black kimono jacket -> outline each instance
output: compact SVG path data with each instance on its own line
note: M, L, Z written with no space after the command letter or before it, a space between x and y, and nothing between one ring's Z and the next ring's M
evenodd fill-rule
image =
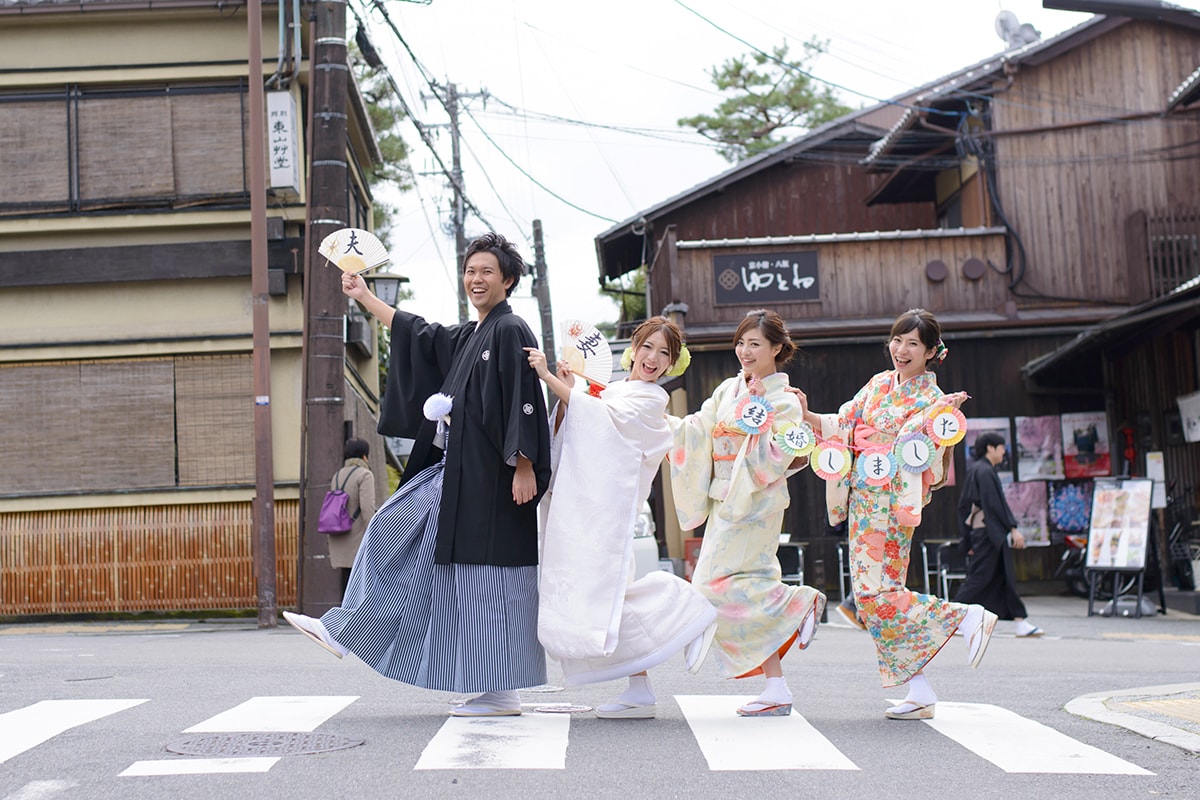
M437 424L424 418L423 405L429 396L440 391L453 397L435 556L436 563L467 563L500 566L527 566L537 564L537 504L550 482L549 424L541 386L523 348L538 346L528 326L504 301L489 312L483 323L443 326L397 309L391 326L391 353L378 433L416 439L401 484L441 459L443 452L432 444ZM532 461L537 485L536 498L518 506L511 497L518 452Z
M994 468L986 458L980 458L969 465L957 508L957 514L961 529L964 554L973 547L971 540L972 533L966 521L973 503L983 510L987 534L997 552L1003 552L1007 534L1017 526L1017 522L1005 498L1001 482Z

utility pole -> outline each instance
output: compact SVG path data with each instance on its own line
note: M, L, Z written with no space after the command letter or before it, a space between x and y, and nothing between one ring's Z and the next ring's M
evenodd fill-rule
M349 74L346 43L346 0L318 0L313 9L310 89L308 210L304 288L305 335L301 485L301 518L298 575L298 605L302 613L318 616L341 601L338 574L328 566L327 545L317 531L319 510L330 479L343 462L345 406L344 330L347 302L341 291L339 270L326 265L317 251L321 241L335 230L348 226L349 210L347 147L347 106Z
M263 80L261 0L248 0L248 35L249 187L251 214L252 367L255 402L253 419L255 442L255 499L253 505L252 561L256 578L256 596L259 628L277 627L276 555L274 515L274 488L270 396L270 339L266 203L265 130L266 119Z
M540 219L534 219L533 224L534 254L534 276L533 291L538 303L541 323L543 350L546 354L548 363L553 363L556 358L556 352L551 303L544 249L544 243L542 223Z
M467 245L465 232L466 206L465 190L461 166L460 143L460 134L458 118L459 105L461 100L487 97L487 92L469 93L459 93L456 84L450 82L445 88L445 97L422 95L422 99L437 99L442 102L448 113L452 152L451 178L454 195L452 211L452 223L454 230L456 250L456 269L461 271ZM458 284L458 310L460 323L468 321L468 307L465 287L459 279Z
M447 87L446 104L449 112L452 149L452 177L454 193L453 210L453 220L456 250L456 270L462 270L466 247L465 229L465 203L460 151L460 138L458 120L458 105L459 99L456 84L450 83ZM465 323L468 319L468 315L465 285L460 278L457 283L459 323Z

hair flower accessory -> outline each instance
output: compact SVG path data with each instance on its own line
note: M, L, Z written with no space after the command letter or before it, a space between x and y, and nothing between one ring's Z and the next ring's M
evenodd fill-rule
M673 365L666 371L665 375L669 377L673 377L682 376L690 364L691 360L691 356L686 344L682 344L680 352Z
M949 350L940 337L934 348L934 354L931 360L936 364L941 364L946 358L948 356Z
M632 346L628 346L624 350L620 359L620 366L623 371L630 372L632 368L633 350Z

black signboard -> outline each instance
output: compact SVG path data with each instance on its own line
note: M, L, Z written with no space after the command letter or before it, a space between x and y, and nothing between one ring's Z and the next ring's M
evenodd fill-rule
M816 251L713 255L714 305L787 303L789 302L820 301L817 256Z

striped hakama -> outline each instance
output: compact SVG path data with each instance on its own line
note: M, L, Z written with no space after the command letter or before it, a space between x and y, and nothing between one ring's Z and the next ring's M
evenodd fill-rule
M320 620L332 637L383 676L424 688L457 692L508 690L538 685L546 681L546 657L537 637L537 566L507 567L475 564L434 564L434 553L445 459L409 480L381 507L370 523L353 568L342 606L329 609Z

